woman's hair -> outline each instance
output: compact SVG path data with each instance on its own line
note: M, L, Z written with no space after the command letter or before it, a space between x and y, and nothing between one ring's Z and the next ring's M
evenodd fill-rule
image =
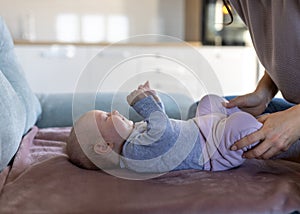
M227 10L230 17L230 21L226 23L223 24L227 25L230 25L233 21L233 15L231 10L230 3L228 0L223 0L223 3Z

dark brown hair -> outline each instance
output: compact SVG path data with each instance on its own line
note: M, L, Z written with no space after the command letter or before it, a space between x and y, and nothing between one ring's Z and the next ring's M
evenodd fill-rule
M67 140L66 150L69 157L69 160L74 164L81 168L88 169L96 170L99 169L85 154L82 149L81 146L78 141L77 136L76 136L74 127L73 127Z
M223 0L223 3L226 8L228 12L230 17L230 21L228 21L227 23L223 23L226 25L230 25L233 21L233 15L231 10L230 3L228 0Z

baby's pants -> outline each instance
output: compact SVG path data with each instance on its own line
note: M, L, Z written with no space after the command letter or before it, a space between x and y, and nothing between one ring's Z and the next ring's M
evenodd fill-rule
M245 160L241 157L244 151L246 151L258 143L252 145L241 150L231 151L230 148L235 142L248 135L258 130L263 125L257 121L257 119L248 113L242 111L237 107L229 109L223 107L222 102L226 102L226 100L216 95L207 95L201 99L198 105L196 115L196 121L204 138L204 141L202 145L202 149L204 158L204 169L214 171L224 170L240 166Z

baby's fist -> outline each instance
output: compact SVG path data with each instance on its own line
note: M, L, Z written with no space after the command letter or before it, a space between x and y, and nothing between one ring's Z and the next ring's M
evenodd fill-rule
M138 101L146 97L147 97L147 93L146 95L143 88L139 89L138 89L131 92L127 97L127 101L130 106L132 106Z

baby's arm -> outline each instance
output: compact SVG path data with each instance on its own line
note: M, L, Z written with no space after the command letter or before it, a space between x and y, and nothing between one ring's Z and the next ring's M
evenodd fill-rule
M147 123L147 127L146 134L152 138L150 139L154 139L158 140L161 135L166 131L168 125L169 127L170 125L170 120L167 115L158 104L155 99L151 96L147 96L134 104L133 107L136 112L142 116Z
M139 130L139 134L135 134L128 138L126 142L123 147L122 151L124 156L123 161L126 167L132 170L139 172L164 172L170 170L174 168L170 162L165 154L176 142L176 137L180 131L173 127L172 123L166 114L160 107L157 103L153 96L148 96L136 102L132 107L144 118L147 125L144 130Z

